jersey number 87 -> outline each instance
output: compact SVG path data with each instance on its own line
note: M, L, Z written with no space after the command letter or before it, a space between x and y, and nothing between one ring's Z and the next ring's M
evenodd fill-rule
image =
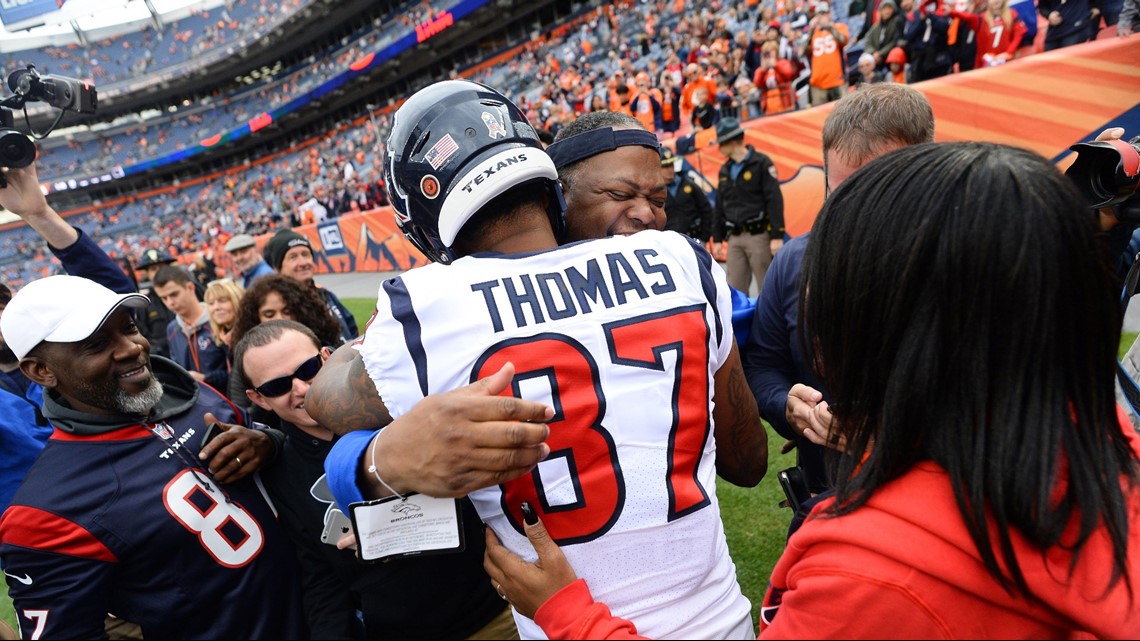
M573 481L577 502L553 506L543 492L538 470L502 485L502 507L512 524L521 531L521 519L508 508L526 501L537 507L552 538L561 545L588 542L605 534L619 518L626 497L623 476L612 435L601 423L607 400L601 385L597 360L575 339L564 334L544 333L530 337L508 340L491 347L475 364L472 381L489 375L511 360L517 370L511 392L519 397L519 384L527 379L545 378L550 386L555 413L550 422L549 460L562 457ZM603 325L612 366L641 368L672 375L672 420L668 436L668 473L662 482L669 495L668 522L709 506L710 498L697 479L697 469L710 428L708 329L702 305L693 305ZM675 351L675 367L666 373L663 353Z

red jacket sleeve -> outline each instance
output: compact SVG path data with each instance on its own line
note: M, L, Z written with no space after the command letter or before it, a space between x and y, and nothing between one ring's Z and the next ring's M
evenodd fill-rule
M1026 24L1019 16L1016 10L1011 9L1011 37L1010 44L1004 52L1012 56L1022 45L1022 41L1028 30Z
M952 18L958 18L967 24L971 30L977 31L981 18L980 14L969 12L964 12L953 10L949 13Z
M595 602L584 580L578 579L555 594L542 605L535 614L534 620L551 639L645 639L639 635L633 622L613 616L605 604Z

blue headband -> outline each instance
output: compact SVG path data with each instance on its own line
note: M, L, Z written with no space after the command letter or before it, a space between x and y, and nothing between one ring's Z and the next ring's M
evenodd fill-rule
M573 164L599 154L611 151L624 146L643 146L659 152L660 146L655 134L642 129L632 129L614 130L611 126L587 131L553 143L547 147L546 151L553 161L556 168L560 170Z

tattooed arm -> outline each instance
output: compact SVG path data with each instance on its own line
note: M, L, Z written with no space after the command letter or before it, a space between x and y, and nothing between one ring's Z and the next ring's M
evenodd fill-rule
M727 481L742 487L754 487L766 473L768 456L766 432L760 420L755 398L749 388L742 368L738 348L734 342L729 359L715 374L713 418L715 422L715 436L717 444L716 465L718 474Z
M474 490L510 480L528 472L550 452L544 441L550 432L545 422L553 416L553 409L541 403L499 394L510 387L515 368L508 362L495 374L458 389L426 397L393 422L364 366L360 354L350 346L342 346L329 358L312 384L306 398L306 409L314 419L341 436L351 431L383 429L366 441L351 438L356 444L346 465L325 463L331 486L345 482L356 486L364 498L380 498L391 494L368 468L374 464L379 475L397 492L417 492L439 497L460 497Z
M349 343L340 347L329 357L312 383L306 398L306 410L313 419L337 435L358 430L375 430L391 423L392 419L372 380L367 374L361 354Z

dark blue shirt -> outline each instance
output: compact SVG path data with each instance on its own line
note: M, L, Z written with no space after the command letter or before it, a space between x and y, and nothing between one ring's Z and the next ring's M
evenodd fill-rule
M810 367L810 354L803 353L798 325L799 278L804 253L810 236L810 231L786 242L769 267L753 316L749 336L741 348L742 363L750 387L757 401L760 414L783 437L797 442L799 465L803 467L813 490L820 490L827 484L823 468L824 448L810 442L794 431L786 419L785 411L788 392L795 383L804 383L824 393L823 384Z

